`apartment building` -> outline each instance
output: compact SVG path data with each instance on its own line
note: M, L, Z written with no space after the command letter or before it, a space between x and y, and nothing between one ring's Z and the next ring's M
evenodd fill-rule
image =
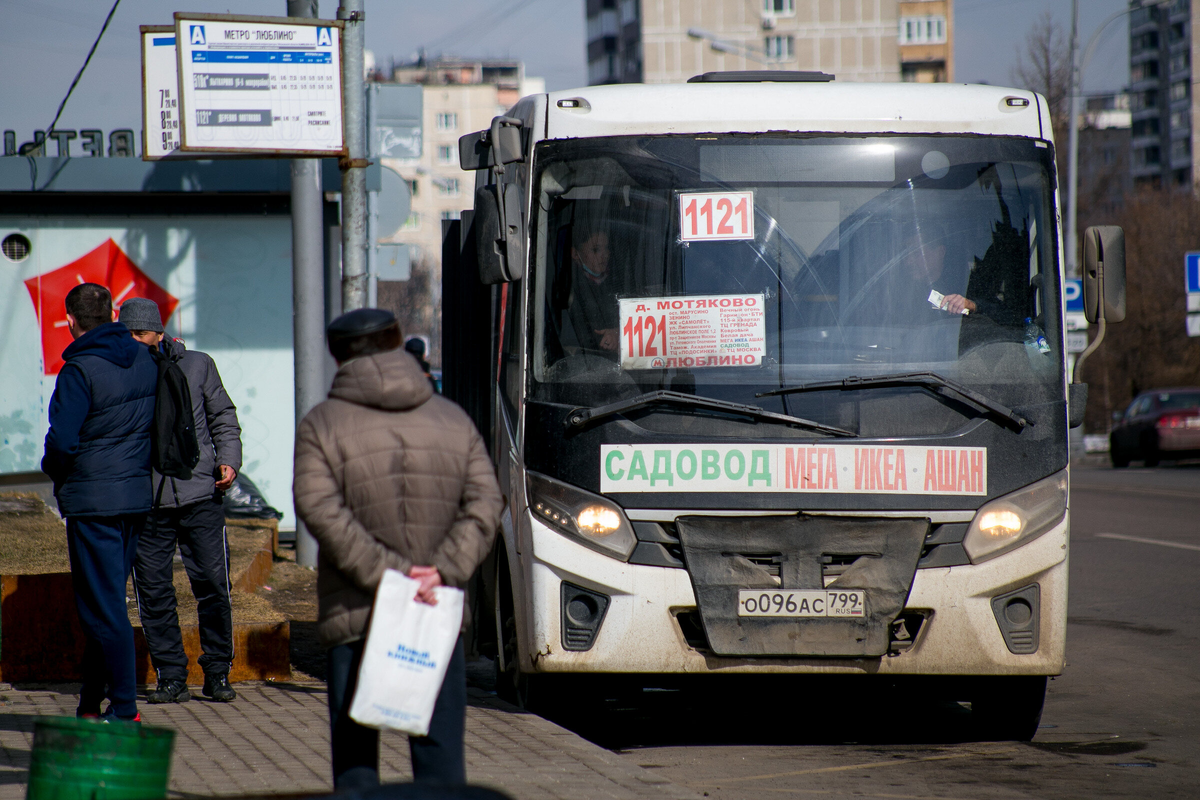
M839 81L948 81L953 79L953 29L952 0L695 0L586 0L588 76L590 84L642 82L649 83L681 82L706 71L783 69L821 71L834 74Z
M906 0L898 3L898 39L901 81L923 83L952 82L954 73L953 52L953 6L951 0Z
M1192 63L1198 46L1193 29L1192 0L1175 0L1171 3L1134 8L1130 15L1130 42L1131 173L1135 186L1192 187L1196 181L1195 154L1197 149L1196 134L1200 121L1194 100ZM1134 0L1133 6L1141 6L1140 1Z
M493 117L502 113L524 95L544 91L544 81L539 78L525 78L523 62L517 60L448 58L440 57L397 66L392 73L394 82L423 84L423 149L420 157L412 159L390 159L385 162L408 181L412 195L412 210L409 219L389 240L394 243L407 244L413 263L425 257L440 265L441 223L442 219L458 219L462 209L473 205L474 174L459 169L458 140L463 134L488 127Z
M523 96L546 91L542 78L526 78L522 61L508 59L420 58L413 63L396 66L391 73L395 82L422 85L422 143L419 158L383 158L383 163L397 172L408 183L412 196L411 212L407 221L394 233L380 232L381 242L406 245L411 270L405 280L379 280L379 305L397 313L407 334L425 336L432 345L427 356L436 369L440 366L441 320L441 221L459 218L463 209L472 207L475 175L459 168L458 140L463 134L489 127L492 118L505 112Z
M1094 94L1084 98L1079 133L1079 211L1078 226L1080 230L1095 224L1111 224L1133 187L1129 165L1131 121L1128 92Z

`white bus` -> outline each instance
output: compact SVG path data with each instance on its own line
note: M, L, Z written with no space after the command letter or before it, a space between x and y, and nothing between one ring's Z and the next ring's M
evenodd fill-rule
M447 225L443 270L446 386L486 431L507 503L494 560L484 571L479 626L495 648L502 691L527 701L554 675L678 676L753 673L946 676L990 735L1029 739L1038 726L1048 677L1063 670L1068 576L1068 428L1081 422L1083 402L1069 403L1064 351L1061 240L1050 115L1044 98L1027 91L973 85L837 84L819 73L709 73L683 85L613 85L531 96L460 144L463 168L478 170L474 211ZM1123 238L1112 228L1088 232L1093 273L1105 246L1123 281Z

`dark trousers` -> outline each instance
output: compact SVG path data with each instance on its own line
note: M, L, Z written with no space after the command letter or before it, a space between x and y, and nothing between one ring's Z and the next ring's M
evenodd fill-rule
M97 713L105 695L110 699L113 711L118 717L131 718L137 715L134 638L128 616L126 587L139 537L145 520L145 515L124 515L109 517L67 517L69 555L77 610L86 640L82 666L83 686L81 690L80 712Z
M330 709L332 764L335 790L348 789L359 790L379 786L379 731L355 723L349 715L356 687L358 672L363 652L364 640L330 648L327 653L328 700ZM436 701L428 737L409 737L414 782L461 785L466 783L464 746L466 695L464 646L460 635L453 652L441 690Z
M141 620L152 662L161 680L187 680L188 659L183 646L177 611L177 602L173 582L173 563L177 544L197 602L202 653L198 662L206 674L227 674L233 659L233 638L230 597L229 562L223 506L219 497L178 508L156 508L148 516L134 562L134 580Z

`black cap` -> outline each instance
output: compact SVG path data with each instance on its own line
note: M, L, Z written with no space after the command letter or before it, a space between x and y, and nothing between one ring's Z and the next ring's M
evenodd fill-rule
M399 322L392 312L383 309L365 308L346 313L333 320L327 328L327 339L331 353L340 362L352 357L398 348L400 342Z
M425 344L423 340L415 336L408 339L404 345L404 349L408 352L419 358L423 358L425 354Z
M383 331L389 326L397 324L397 320L393 313L384 309L370 308L364 308L345 313L332 321L327 328L327 334L330 340L354 337Z

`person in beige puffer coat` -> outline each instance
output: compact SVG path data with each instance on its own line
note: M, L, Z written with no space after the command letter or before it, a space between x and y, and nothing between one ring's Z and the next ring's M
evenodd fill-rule
M490 458L472 421L458 405L437 395L414 358L402 349L399 325L391 312L366 308L337 317L328 328L329 347L339 365L328 399L306 414L297 431L294 476L294 507L320 546L318 568L319 638L328 651L328 685L335 789L362 789L378 785L378 732L354 723L349 714L374 594L386 568L396 569L421 582L417 600L432 602L436 585L464 587L492 546L503 503ZM437 701L428 737L410 737L414 780L464 784L465 660L461 636Z

